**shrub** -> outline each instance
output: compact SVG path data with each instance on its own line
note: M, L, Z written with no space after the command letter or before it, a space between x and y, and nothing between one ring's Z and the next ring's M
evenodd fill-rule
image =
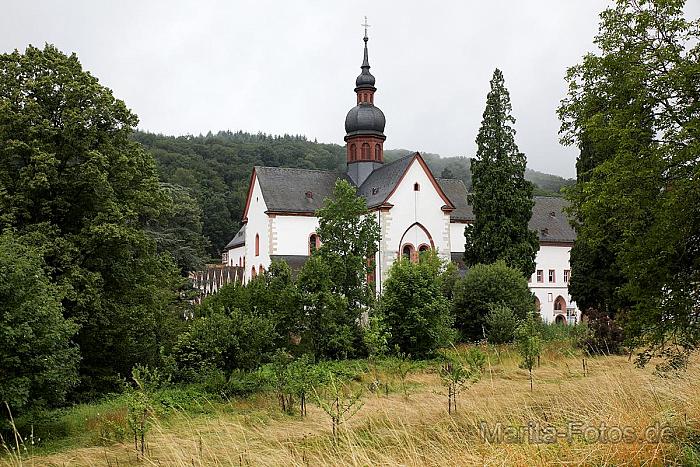
M175 378L180 381L193 382L200 382L209 377L217 370L227 374L236 369L254 369L266 360L274 344L269 337L273 334L274 325L271 319L264 315L253 314L234 309L228 314L222 310L210 311L208 315L194 319L189 329L179 336L172 350L172 358L175 363Z
M534 311L534 301L526 280L519 270L509 267L502 260L492 264L486 265L479 264L471 268L464 277L456 283L454 292L453 309L456 319L455 323L464 340L478 340L485 337L486 318L492 305L501 304L509 308L517 319L524 319L530 312Z
M582 347L592 354L619 354L623 352L623 348L624 337L623 330L618 321L620 318L614 319L609 317L606 313L594 310L590 310L586 312L588 332L582 342Z
M485 322L487 338L490 343L497 344L509 343L513 341L515 333L520 321L514 314L510 308L500 303L498 304L493 304L489 306L489 311L485 318Z
M404 259L395 262L389 271L380 303L380 308L390 333L389 344L398 347L401 351L416 356L424 356L430 354L439 348L451 344L454 338L453 321L447 298L443 295L441 275L445 266L433 251L422 255L418 264Z

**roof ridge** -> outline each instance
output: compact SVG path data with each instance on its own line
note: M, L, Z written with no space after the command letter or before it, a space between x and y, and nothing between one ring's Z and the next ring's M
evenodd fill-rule
M330 170L318 169L299 168L295 167L270 166L259 166L257 165L253 167L256 169L268 169L291 170L299 171L316 172L321 172L330 174L334 174L341 175L342 172Z

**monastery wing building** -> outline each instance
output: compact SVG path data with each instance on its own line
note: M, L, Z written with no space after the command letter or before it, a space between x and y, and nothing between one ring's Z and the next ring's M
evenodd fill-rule
M467 189L461 180L436 178L418 152L385 165L383 154L385 115L374 103L375 78L370 72L367 46L368 37L364 35L364 58L356 84L357 105L348 112L345 122L347 166L346 173L279 167L255 167L252 171L243 219L243 226L224 249L223 264L243 267L245 281L265 271L274 260L286 261L294 269L299 269L321 241L316 232L318 221L315 213L332 193L337 179L345 179L355 186L380 226L381 239L374 263L377 293L381 292L391 266L401 255L417 262L419 252L434 248L442 259L454 261L463 268L464 228L475 219L472 208L467 202ZM574 323L581 317L568 292L568 282L570 275L569 256L575 235L564 214L565 201L559 198L536 197L530 228L539 232L540 248L536 258L537 269L529 281L542 317L547 322Z

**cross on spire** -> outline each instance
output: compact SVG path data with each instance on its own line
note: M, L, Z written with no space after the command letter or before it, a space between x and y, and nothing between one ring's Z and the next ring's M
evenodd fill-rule
M367 28L371 26L367 23L367 16L364 16L364 23L360 25L363 26L365 31L365 37L364 35L365 40L368 39Z

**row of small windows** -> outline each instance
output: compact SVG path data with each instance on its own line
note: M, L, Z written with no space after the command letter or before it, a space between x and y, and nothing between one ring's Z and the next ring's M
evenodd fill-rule
M260 275L264 274L265 270L265 269L261 264L256 272L256 269L254 265L251 269L251 278L255 278L259 273Z
M361 147L361 152L359 160L372 160L371 147L369 143L363 143ZM354 161L358 160L357 145L353 143L351 144L349 149L350 153L350 160ZM374 149L374 160L381 161L382 157L382 149L380 144L375 144Z
M417 252L415 248L412 244L405 244L402 248L402 256L403 258L416 263L419 259L421 253L429 251L431 248L429 245L425 244L420 245Z
M556 269L548 269L548 283L556 283ZM536 283L544 283L544 270L536 270ZM563 271L563 279L564 283L569 283L570 277L572 272L568 269ZM529 282L532 281L530 277Z
M366 102L373 103L373 93L371 92L361 92L363 93L358 93L358 103L362 102Z

